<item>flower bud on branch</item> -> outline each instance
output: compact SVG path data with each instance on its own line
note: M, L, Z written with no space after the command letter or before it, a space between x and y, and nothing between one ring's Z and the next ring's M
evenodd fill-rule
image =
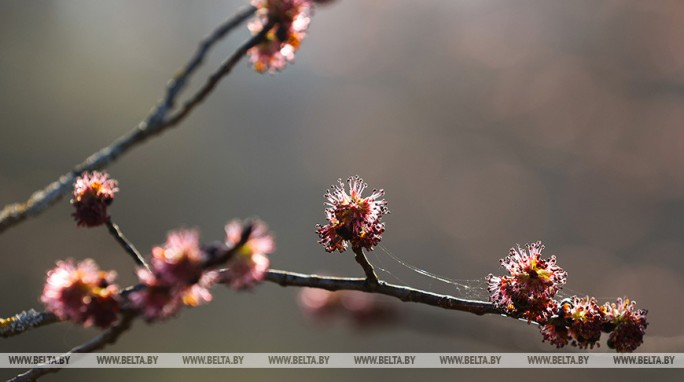
M362 193L368 186L358 175L347 178L347 184L349 188L349 193L346 192L344 184L340 178L337 185L332 185L324 195L328 200L325 212L328 222L325 226L317 225L316 232L320 238L319 243L323 245L328 253L336 251L344 252L350 243L353 248L363 248L370 251L381 241L385 226L381 221L382 216L389 213L386 200L380 199L384 194L384 190L373 190L370 196L363 198Z
M540 241L522 248L511 248L510 255L500 261L510 274L499 277L491 274L487 276L490 300L507 315L526 319L540 324L540 330L544 341L561 348L569 344L584 349L598 346L602 331L609 333L608 346L620 352L632 352L642 343L647 325L646 317L647 311L635 309L635 302L619 299L617 303L599 306L595 298L587 296L581 298L576 296L559 302L553 298L566 282L567 273L557 266L555 255L548 259L541 259L541 252L544 248Z

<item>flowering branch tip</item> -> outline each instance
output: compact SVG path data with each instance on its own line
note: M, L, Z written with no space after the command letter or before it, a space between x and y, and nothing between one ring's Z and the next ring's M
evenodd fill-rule
M78 226L93 227L105 224L109 221L108 208L114 199L114 194L119 191L117 181L110 178L106 172L83 172L81 176L77 177L73 185L73 194L71 202L75 209L73 216L76 221Z
M257 18L250 22L248 26L249 30L255 35L264 30L265 26L270 23L274 27L269 29L262 40L247 52L254 69L260 73L268 72L272 74L283 69L287 62L292 62L296 52L299 48L309 26L312 9L312 0L253 0L252 4L257 10Z
M643 336L648 325L646 318L647 310L635 310L635 303L627 299L619 299L616 303L599 306L594 297L573 297L559 302L554 299L557 292L566 283L567 273L557 266L555 255L548 259L541 259L541 252L544 248L540 241L524 247L511 248L510 255L500 261L510 274L499 277L491 274L487 277L490 300L507 315L522 318L539 323L543 341L560 348L569 344L582 349L598 347L602 331L609 333L608 347L619 352L632 352L643 343Z
M323 245L328 253L336 251L343 252L347 249L349 244L354 248L362 248L371 251L381 240L386 227L381 220L382 216L389 213L386 200L380 199L384 194L384 190L374 190L369 197L362 197L362 192L369 186L358 176L353 176L347 179L349 193L346 192L344 184L340 178L337 185L332 185L324 195L328 200L325 214L328 222L325 226L317 225L316 232L320 238L319 243Z

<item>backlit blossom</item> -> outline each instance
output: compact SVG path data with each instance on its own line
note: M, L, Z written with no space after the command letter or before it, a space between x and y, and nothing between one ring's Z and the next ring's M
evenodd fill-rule
M283 69L288 61L292 61L294 58L294 49L289 45L287 45L287 49L274 35L275 33L272 29L266 36L264 41L249 50L248 54L250 58L250 62L254 67L255 70L260 73L266 72L273 73Z
M230 287L237 290L248 289L252 287L263 280L270 266L270 261L267 256L260 254L255 254L249 257L241 256L231 259L224 280Z
M223 281L235 289L248 289L252 287L263 280L270 265L270 261L267 255L271 253L275 250L275 242L272 234L269 233L267 225L263 222L259 220L253 220L244 224L238 220L233 220L226 225L226 243L229 248L235 248L235 252L228 262L228 267L226 271L223 275Z
M71 201L76 211L72 214L76 221L78 226L84 226L89 227L98 226L106 223L109 218L107 211L108 207L114 199L114 193L118 192L117 181L109 178L108 173L93 171L95 172L84 172L81 176L76 178L74 185L73 194Z
M249 221L244 223L239 220L235 219L226 224L225 228L226 236L226 244L229 248L233 248L238 245L243 241L243 236L246 236L243 244L239 250L239 252L245 255L249 255L258 253L263 254L269 254L275 251L275 241L273 235L268 231L268 227L266 223L257 219Z
M275 24L266 35L264 41L250 49L247 53L256 71L273 73L284 68L286 63L294 60L294 54L299 48L309 26L312 4L312 0L253 0L252 4L257 8L257 18L251 22L248 26L253 35L257 35L270 21Z
M153 247L151 264L154 274L168 285L187 285L196 283L200 278L204 259L203 254L200 248L199 235L198 231L194 230L177 230L168 233L166 242L163 247Z
M129 293L128 298L133 307L141 311L147 321L150 322L161 319L165 319L175 315L179 311L182 306L182 295L183 289L171 286L164 283L151 272L141 267L137 272L142 288Z
M605 319L612 329L607 343L608 347L614 349L619 352L632 352L643 343L643 337L648 324L646 320L647 310L635 309L635 302L625 299L618 298L617 303L608 304L607 302L603 307L605 314Z
M589 347L599 346L598 342L600 338L604 319L604 312L597 304L596 299L592 297L586 297L580 298L574 295L570 304L563 304L559 313L570 323L568 327L569 333L572 339L572 345L576 346L583 349Z
M176 314L184 305L194 307L211 301L212 297L209 288L215 283L216 275L212 272L205 272L203 268L205 261L205 256L200 247L199 234L197 230L176 230L168 233L166 243L161 247L155 247L152 251L151 270L143 269L138 269L138 276L143 287L139 290L130 293L129 298L135 308L141 311L148 322L168 318Z
M543 341L547 341L551 344L556 346L557 348L561 348L567 345L571 339L568 328L563 325L545 324L540 326L540 330L543 336Z
M328 200L325 212L328 224L324 226L316 225L316 231L320 238L319 243L323 245L328 252L344 252L350 243L353 248L364 248L371 251L381 240L385 227L381 220L383 215L389 213L386 200L380 198L385 195L383 190L375 190L367 197L363 197L362 193L367 186L359 176L348 177L347 183L350 193L345 192L345 186L340 178L337 185L332 185L324 195Z
M531 245L527 244L525 250L519 247L511 249L509 255L500 261L503 267L508 270L509 275L498 277L491 274L487 276L488 288L490 295L490 301L510 314L542 323L546 321L556 311L557 303L552 299L566 281L567 273L557 266L555 255L548 259L541 259L541 252L544 248L540 241Z
M193 307L211 302L212 300L212 296L209 289L218 281L218 273L214 271L210 271L202 274L202 275L198 282L184 289L181 294L181 300L184 305Z
M48 272L46 283L40 300L46 305L47 309L63 320L69 320L75 323L82 324L87 327L93 325L103 328L109 327L116 319L119 311L118 296L118 288L113 282L116 276L114 271L109 272L101 271L93 260L87 259L77 264L72 259L58 262L56 267Z

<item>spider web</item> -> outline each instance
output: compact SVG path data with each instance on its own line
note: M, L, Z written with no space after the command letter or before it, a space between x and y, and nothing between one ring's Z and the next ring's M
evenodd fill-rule
M383 258L388 259L406 269L427 279L429 283L429 289L432 291L436 284L440 283L447 286L446 293L453 296L470 300L489 301L489 294L487 290L487 283L484 278L478 279L456 279L437 274L411 264L395 255L388 249L382 245L378 245L379 251L370 252L374 258L374 267L404 285L412 285L388 269Z
M427 279L431 292L438 282L446 286L445 292L455 297L471 300L484 301L489 301L489 293L487 289L487 283L484 277L477 279L456 279L437 274L411 264L395 255L388 249L382 245L378 245L379 251L375 251L369 252L373 259L373 265L378 270L404 285L410 286L411 284L407 282L395 272L389 270L384 260L388 259L406 269ZM559 301L573 296L584 297L587 293L568 288L564 286L556 294L555 299ZM612 296L608 297L596 297L600 301L607 301L614 300L618 297Z

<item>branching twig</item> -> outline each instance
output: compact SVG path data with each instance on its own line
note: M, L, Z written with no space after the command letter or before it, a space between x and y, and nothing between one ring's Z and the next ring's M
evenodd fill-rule
M355 259L358 264L362 267L366 276L366 280L370 286L377 285L378 283L378 277L374 270L373 266L369 263L364 253L362 248L358 247L354 247L353 251L355 254Z
M29 199L23 202L6 205L0 212L0 233L24 220L28 217L37 215L58 201L70 190L75 178L83 172L102 169L135 146L145 141L150 137L178 124L188 116L192 110L208 96L222 78L224 78L244 55L249 48L257 44L264 36L265 32L259 34L251 39L223 64L218 71L209 78L204 86L184 104L182 108L174 115L169 118L169 113L173 107L179 95L191 77L204 60L212 46L255 12L254 6L239 12L220 26L209 36L201 42L199 48L180 72L176 75L167 88L166 94L144 121L140 122L137 127L111 144L90 156L72 170L44 188L33 193ZM269 24L268 29L273 26Z
M307 287L324 289L329 291L346 290L353 290L371 293L378 293L397 298L402 301L420 303L435 306L446 309L462 311L480 315L502 313L492 303L481 301L468 300L407 287L390 284L376 279L373 284L366 278L352 278L311 275L297 273L278 270L269 270L266 275L265 280L284 286ZM127 310L119 323L88 342L72 349L69 353L64 354L92 352L116 341L120 335L130 327L132 320L138 315ZM33 381L45 374L57 372L61 368L33 368L9 381L16 382ZM37 327L60 321L50 313L38 313L31 311L33 316L44 317L44 322L30 326ZM2 332L3 336L7 337L24 332L29 328L7 330L8 335ZM142 287L142 285L137 285L121 291L124 295ZM20 317L23 313L14 317Z
M199 104L211 93L219 82L232 71L234 67L246 54L248 50L261 42L269 31L273 28L275 22L271 21L265 25L261 31L245 43L229 58L221 65L219 69L210 76L204 85L189 99L185 102L180 110L174 115L169 118L167 122L168 126L173 126L181 121Z
M150 269L144 260L142 256L132 243L125 237L117 224L113 222L111 218L106 220L106 225L110 233L115 239L123 248L133 259L137 265Z
M173 109L178 95L184 88L188 81L191 74L200 67L211 48L215 44L227 35L232 30L238 26L248 18L252 16L256 10L254 6L250 6L240 11L213 32L201 42L195 54L182 70L177 74L169 85L163 102L158 109L167 111ZM166 113L162 113L156 117L162 122L166 117Z
M66 356L75 353L89 353L103 348L109 344L115 343L121 334L129 329L136 314L129 312L123 314L119 323L87 342L72 349L63 355ZM9 382L19 382L34 381L44 375L51 373L56 373L62 369L58 367L53 368L33 368L9 380Z
M391 284L378 280L376 284L369 284L366 278L355 278L312 275L278 270L269 270L266 275L265 280L284 286L320 288L331 291L344 290L352 290L382 294L394 297L406 302L415 302L440 307L445 309L463 311L479 315L490 314L503 314L493 304L489 302L463 299L447 295L443 295L410 287ZM50 313L38 313L32 311L34 315L44 315L46 322L32 327L37 327L60 321ZM120 293L124 296L133 291L144 287L142 283L125 289ZM7 337L18 334L28 329L22 329L8 335L0 331L3 336Z

